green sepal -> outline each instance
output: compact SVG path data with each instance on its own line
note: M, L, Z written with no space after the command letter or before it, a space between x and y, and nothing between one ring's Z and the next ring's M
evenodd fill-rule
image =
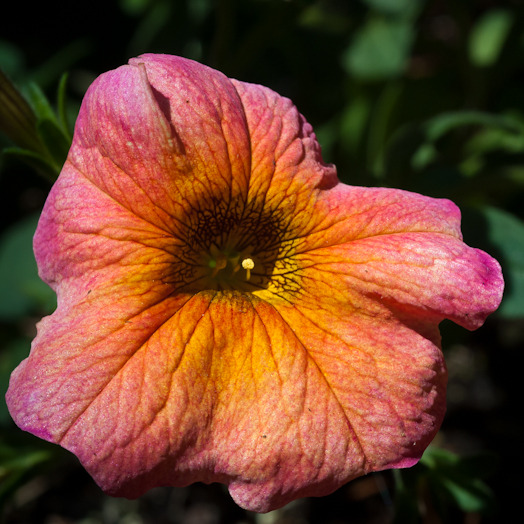
M32 108L20 92L4 73L0 69L0 131L8 137L12 142L21 147L33 150L40 150L40 145L36 128L36 124L37 118Z

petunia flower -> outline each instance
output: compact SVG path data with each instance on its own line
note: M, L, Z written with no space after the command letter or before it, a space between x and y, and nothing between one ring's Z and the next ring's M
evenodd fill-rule
M499 265L487 254L462 243L459 211L453 203L394 189L353 187L338 182L335 167L324 163L313 130L289 100L264 87L229 79L219 72L192 61L172 56L147 54L99 77L88 90L80 110L70 154L47 200L33 243L41 277L57 292L58 309L40 322L30 355L13 373L6 401L18 427L72 451L106 493L133 498L158 485L184 486L196 481L225 483L240 507L265 512L300 497L328 494L351 479L370 472L414 465L440 428L445 409L446 370L440 346L439 323L446 318L474 330L500 305L503 283Z

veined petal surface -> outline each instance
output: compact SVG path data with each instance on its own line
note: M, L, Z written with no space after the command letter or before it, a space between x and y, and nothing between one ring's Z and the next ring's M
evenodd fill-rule
M395 189L351 187L338 182L334 166L324 164L313 130L289 100L264 87L236 81L192 61L165 55L144 55L98 78L87 92L78 119L70 155L46 203L33 243L41 277L57 291L58 309L40 322L29 357L13 372L6 401L18 426L74 452L102 489L113 495L136 497L157 485L183 486L196 481L226 483L237 504L255 511L269 511L299 497L327 494L353 478L372 471L414 465L437 432L445 412L446 369L440 348L438 325L445 317L471 330L479 327L500 302L504 282L497 261L462 242L459 211L454 204Z

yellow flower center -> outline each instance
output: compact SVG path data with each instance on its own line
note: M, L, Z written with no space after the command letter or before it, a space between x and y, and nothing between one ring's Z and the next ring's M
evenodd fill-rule
M258 207L254 201L248 205L239 201L208 201L202 208L196 203L177 239L181 241L174 250L174 264L166 281L172 284L176 290L195 293L211 291L226 292L224 296L234 294L249 294L267 300L279 297L283 300L300 290L298 266L295 256L297 239L296 232L285 215L284 208L264 208L262 203Z
M212 245L209 251L209 256L206 264L208 269L207 280L210 287L215 289L228 290L234 289L241 290L247 290L245 284L251 280L252 272L255 268L255 261L253 255L249 254L250 248L246 249L240 252L227 248L219 249L216 245Z

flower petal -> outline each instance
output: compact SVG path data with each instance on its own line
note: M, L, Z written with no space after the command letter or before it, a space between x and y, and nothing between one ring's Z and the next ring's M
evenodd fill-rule
M178 187L179 196L186 197L196 191L200 198L207 196L227 198L232 201L239 195L247 196L251 164L251 142L245 119L243 107L231 80L220 72L193 61L170 55L146 54L129 61L131 66L144 66L158 102L165 114L173 131L182 147L187 163L183 168L182 174L184 186Z
M232 80L242 101L251 140L252 166L248 202L262 202L266 208L278 210L279 215L298 236L304 227L312 227L307 223L317 221L315 202L318 196L338 183L335 166L323 163L318 142L311 126L298 111L290 100L263 86Z
M329 492L346 479L362 474L363 457L356 436L347 437L348 423L337 399L326 391L325 379L294 332L268 304L245 296L202 293L190 299L174 313L161 305L138 314L116 328L117 322L111 315L99 317L97 333L87 331L93 319L86 316L88 306L75 308L70 315L48 317L41 323L35 347L46 347L47 351L35 353L15 371L8 401L20 427L60 444L75 453L100 486L109 493L134 497L157 485L183 485L196 481L229 483L232 495L242 506L262 512L277 507L299 496ZM47 372L37 383L29 379L42 368ZM73 333L70 328L73 317L81 321ZM78 332L85 332L88 340L78 344Z
M299 257L301 261L303 290L302 303L312 300L316 304L318 296L326 296L322 304L332 303L330 309L333 314L344 304L347 311L358 310L372 311L387 310L392 314L407 315L419 320L437 323L447 318L469 329L475 329L481 326L486 318L500 303L503 287L502 277L498 263L482 251L468 247L462 241L444 234L408 232L364 238L345 244L310 251Z
M238 196L245 200L249 176L250 158L249 138L241 103L230 81L222 74L188 60L160 55L145 55L130 61L130 65L124 66L100 76L87 91L77 122L74 141L69 158L75 169L121 205L138 216L168 231L176 230L184 221L192 207Z
M318 218L312 222L304 221L304 229L299 250L303 252L319 248L347 243L359 239L407 232L434 233L444 234L462 240L460 225L460 212L456 205L446 199L437 199L398 189L356 187L343 184L339 184L328 192L322 192L315 200L315 209L314 216Z
M439 347L440 336L436 327L403 318L380 318L361 312L350 313L341 311L337 314L323 309L321 301L316 309L301 304L297 307L277 307L287 325L300 326L297 335L321 374L323 388L317 388L325 396L331 396L338 403L340 415L348 426L338 437L358 442L357 452L346 458L347 463L360 459L361 474L392 467L412 466L420 457L440 426L445 410L446 371Z
M397 190L349 187L338 182L334 167L323 164L314 132L290 101L263 87L239 82L194 62L164 55L144 55L96 80L85 96L68 160L46 203L33 243L40 273L59 295L57 312L42 320L29 357L13 373L6 401L18 426L73 451L106 492L135 498L155 485L183 486L195 481L224 482L240 506L266 512L301 496L326 494L358 475L390 467L406 467L416 462L438 429L444 413L446 372L440 348L438 323L446 317L474 330L500 302L503 284L498 264L485 254L462 243L459 210L451 203ZM260 287L227 290L195 285L193 267L206 270L205 253L216 251L231 274L223 282L236 282L231 260L241 255L219 252L240 237Z

